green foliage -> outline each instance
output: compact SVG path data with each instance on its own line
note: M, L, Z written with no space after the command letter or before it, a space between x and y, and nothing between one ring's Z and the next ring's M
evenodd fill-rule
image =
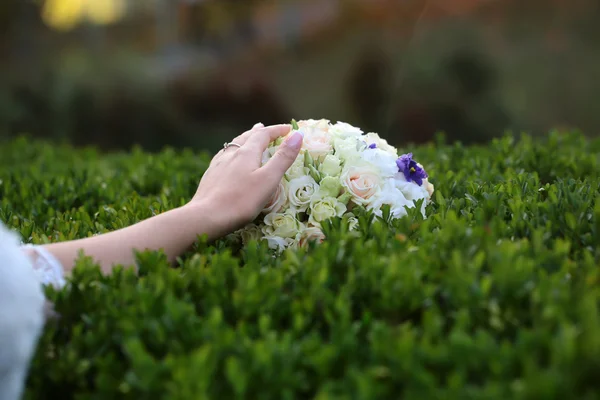
M506 136L485 147L437 144L410 149L426 167L437 190L426 221L416 212L389 227L366 212L359 218L360 230L349 233L345 220L325 223L326 243L273 258L264 244L254 243L239 251L227 243L199 244L172 269L160 252L139 253L139 277L129 269L117 268L111 276L103 276L92 260L83 257L66 288L47 292L61 318L47 324L31 369L26 398L121 399L290 399L295 398L340 399L406 398L417 399L598 399L597 375L600 368L599 270L600 256L600 182L599 141L589 141L580 136L555 132L544 142ZM189 200L209 159L189 151L164 150L160 153L100 154L91 149L74 150L21 139L0 147L0 220L21 232L25 241L39 243L77 238L120 228Z

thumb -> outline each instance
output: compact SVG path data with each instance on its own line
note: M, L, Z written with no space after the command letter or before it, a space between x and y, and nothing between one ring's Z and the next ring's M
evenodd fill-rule
M278 181L280 180L296 159L302 146L304 135L303 131L296 131L289 135L286 139L280 146L276 153L273 156L262 168L267 175Z

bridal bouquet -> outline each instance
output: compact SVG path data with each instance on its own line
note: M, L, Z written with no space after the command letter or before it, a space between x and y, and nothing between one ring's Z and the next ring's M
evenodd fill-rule
M411 153L399 156L396 149L375 133L363 134L362 130L343 122L331 123L327 120L292 121L293 130L299 130L304 133L303 147L297 159L285 175L272 199L255 222L237 232L245 244L252 240L267 240L270 248L281 251L289 247L304 246L311 241L321 241L325 238L320 226L322 222L331 218L347 218L351 230L357 228L357 219L352 212L354 207L361 206L381 217L383 205L390 205L391 218L400 218L408 214L405 208L414 208L417 200L424 199L421 208L422 216L434 190L422 165L413 160ZM286 138L281 138L270 145L263 155L263 164L267 162Z

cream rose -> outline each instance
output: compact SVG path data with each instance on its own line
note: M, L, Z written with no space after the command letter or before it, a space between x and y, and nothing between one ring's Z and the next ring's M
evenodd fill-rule
M248 245L252 241L260 241L263 236L261 228L255 224L250 224L240 231L241 238L244 245Z
M311 213L309 219L309 224L318 225L322 222L330 218L343 216L347 209L346 205L341 202L336 198L332 197L327 197L323 198L320 198L313 201L310 206Z
M287 181L284 179L282 179L279 184L276 191L273 195L268 204L267 203L262 211L263 214L275 213L279 212L286 204L288 199L287 196L288 191L287 186Z
M342 174L341 179L342 184L352 197L352 201L357 204L363 205L370 204L380 189L381 179L379 172L374 167L366 165L365 166L358 165L347 168Z
M291 205L298 211L305 211L308 207L312 198L319 189L318 183L309 175L307 175L291 180L288 184L288 199Z
M273 237L274 236L284 238L294 238L305 226L297 220L296 216L290 213L272 213L265 216L264 221L265 224L263 228L263 232L265 236Z
M306 247L311 242L315 242L320 243L324 241L326 237L320 228L316 227L308 227L302 232L300 237L299 244L302 247Z
M319 168L320 172L327 176L338 176L341 172L341 160L336 156L332 154L328 154L324 159Z
M327 130L316 128L301 128L305 134L302 148L307 151L308 151L311 156L316 159L321 159L331 152L333 148L331 141L331 136Z
M301 152L289 169L286 171L285 175L289 181L290 181L296 178L299 178L308 174L308 169L304 165L304 157Z
M298 127L301 129L316 129L328 131L330 126L330 121L326 119L321 119L317 120L313 119L309 119L307 120L303 120L298 122Z

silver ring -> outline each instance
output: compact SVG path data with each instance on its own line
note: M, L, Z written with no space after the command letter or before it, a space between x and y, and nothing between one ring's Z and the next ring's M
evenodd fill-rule
M225 149L226 149L231 146L234 146L239 148L242 146L234 142L226 142L226 144L225 142L223 146L224 148Z

